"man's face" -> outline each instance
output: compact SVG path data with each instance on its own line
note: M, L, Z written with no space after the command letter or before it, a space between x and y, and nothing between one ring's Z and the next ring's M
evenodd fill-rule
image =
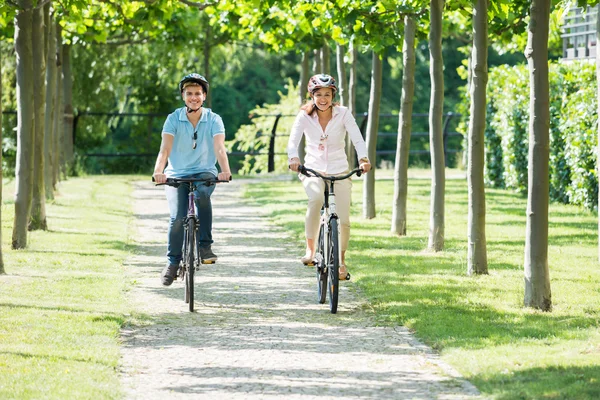
M191 109L195 110L201 107L206 99L206 94L205 94L202 86L198 85L190 85L183 88L182 98L187 106Z

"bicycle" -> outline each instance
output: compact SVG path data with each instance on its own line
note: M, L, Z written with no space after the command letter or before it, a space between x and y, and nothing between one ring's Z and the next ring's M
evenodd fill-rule
M201 183L204 185L209 186L219 183L226 183L230 181L226 180L210 179L198 178L167 178L167 182L156 185L166 185L178 188L180 184L188 184L190 189L188 196L188 209L187 214L184 220L184 238L182 256L182 262L178 270L177 276L185 281L185 289L184 300L189 306L189 311L193 313L194 307L194 275L195 271L199 270L200 263L210 264L214 262L203 262L200 257L199 246L197 238L197 233L199 226L199 222L195 210L195 197L194 193L195 185ZM155 178L152 178L153 183Z
M336 208L334 186L335 181L347 179L355 174L359 177L364 172L360 169L356 169L342 176L327 176L300 164L298 171L308 177L319 177L325 181L324 198L324 202L321 210L321 214L318 243L313 265L316 265L318 294L318 300L321 305L326 301L327 290L329 293L329 300L330 312L334 314L337 312L339 288L339 272L341 253L339 241L340 232L339 219L336 213ZM346 280L350 280L350 274L347 274Z

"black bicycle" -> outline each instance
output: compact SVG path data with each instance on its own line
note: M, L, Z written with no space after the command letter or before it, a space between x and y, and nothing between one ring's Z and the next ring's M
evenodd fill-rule
M322 305L326 300L327 287L329 292L329 297L330 313L337 313L339 286L339 272L341 253L341 249L339 241L340 234L339 219L336 213L336 208L334 186L335 181L343 180L348 178L355 174L359 177L364 172L360 169L356 169L345 175L339 176L327 176L313 170L300 165L298 169L299 172L309 177L319 177L325 181L324 198L324 202L321 212L319 235L314 263L316 267L318 291L318 300ZM350 280L350 274L347 274L346 280Z
M179 187L183 183L189 185L188 203L188 210L184 222L184 238L182 256L182 262L178 270L177 276L185 281L185 302L189 304L189 311L193 313L194 307L194 272L199 269L200 263L203 263L200 256L197 234L199 226L199 221L196 215L195 208L195 198L194 191L197 185L201 184L206 186L210 186L219 183L225 183L230 181L224 180L196 178L167 178L167 182L156 185L166 185L175 187Z

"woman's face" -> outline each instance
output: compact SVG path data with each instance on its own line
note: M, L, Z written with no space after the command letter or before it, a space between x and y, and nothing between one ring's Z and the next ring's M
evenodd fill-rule
M318 108L323 111L328 109L332 105L333 97L333 89L329 88L320 88L314 92L313 97L315 103Z

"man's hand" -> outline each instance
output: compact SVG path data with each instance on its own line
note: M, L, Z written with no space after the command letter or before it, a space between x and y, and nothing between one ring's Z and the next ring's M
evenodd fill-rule
M218 180L222 180L227 181L231 180L232 174L229 172L220 172L218 175Z
M368 173L370 171L371 167L370 161L367 159L361 159L359 165L359 169L361 169L364 173Z
M300 160L298 157L294 157L289 160L289 167L292 171L297 172L298 172L298 168L300 165Z
M154 182L158 184L165 183L167 178L165 174L163 173L155 173L153 174Z

